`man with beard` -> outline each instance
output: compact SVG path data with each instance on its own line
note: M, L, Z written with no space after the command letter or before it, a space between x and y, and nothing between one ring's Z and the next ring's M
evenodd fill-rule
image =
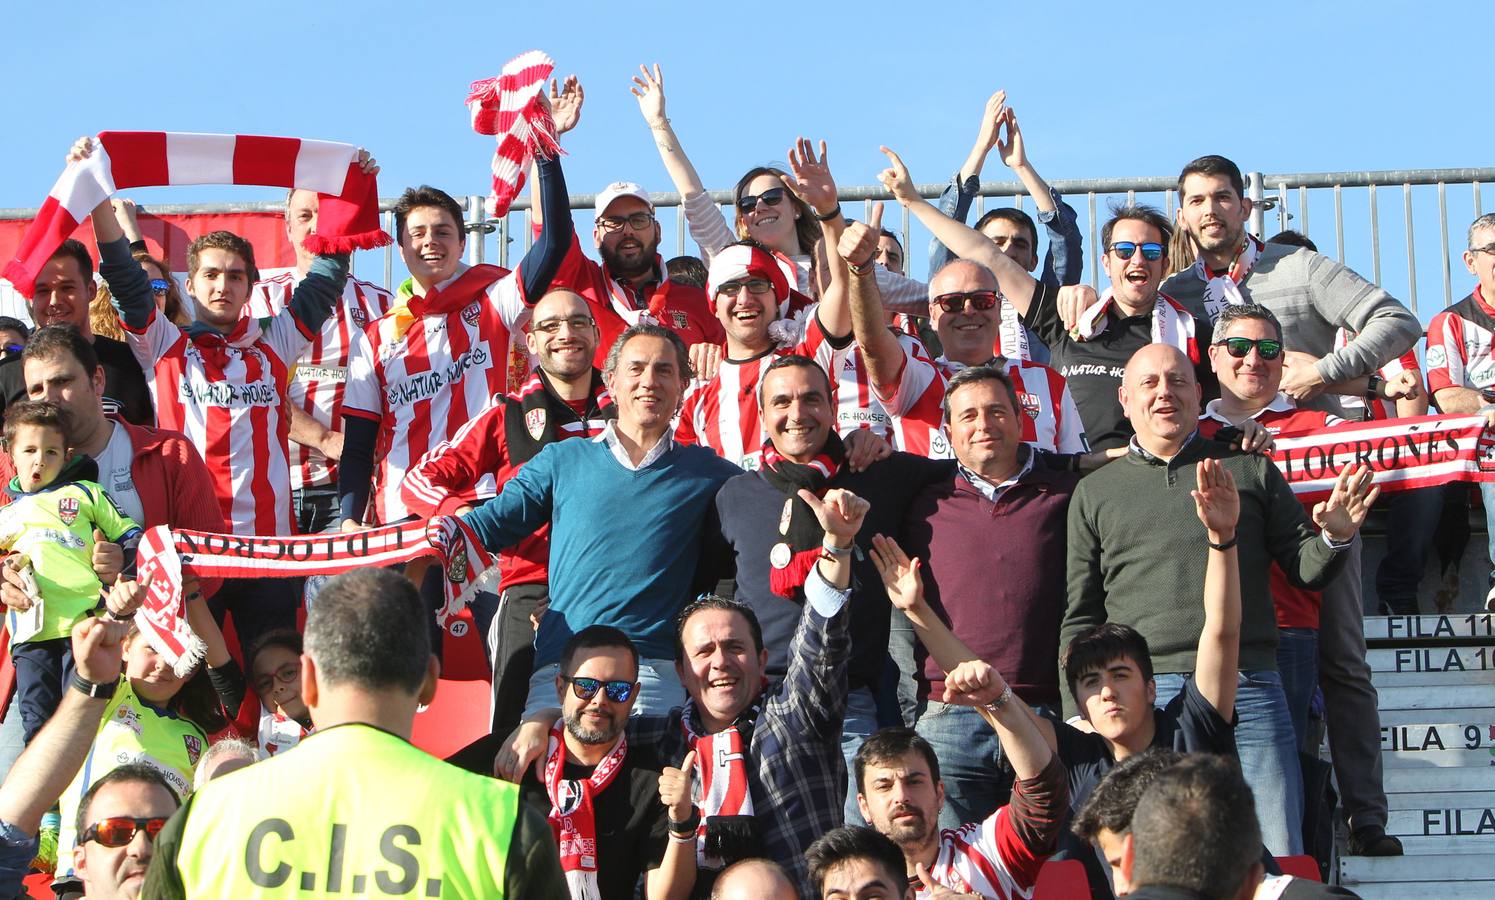
M687 897L695 880L694 811L690 798L693 773L689 756L682 770L666 769L663 774L651 747L628 742L623 732L637 693L638 656L632 642L622 632L607 626L590 626L575 633L564 648L555 686L563 717L551 728L540 780L531 768L521 785L523 799L549 818L559 840L562 864L573 900L630 900L641 875L647 873L646 900Z
M595 437L614 414L599 371L592 364L598 343L598 329L585 300L570 290L552 289L536 304L525 340L529 352L539 365L524 386L505 395L464 426L453 437L430 450L406 476L400 488L408 509L419 517L470 513L481 491L493 494L525 463L548 444L558 440ZM548 597L549 526L545 526L499 557L502 587L496 614L489 608L490 623L476 621L485 633L492 664L494 700L493 731L504 734L518 724L533 664L533 627L530 617L542 609Z

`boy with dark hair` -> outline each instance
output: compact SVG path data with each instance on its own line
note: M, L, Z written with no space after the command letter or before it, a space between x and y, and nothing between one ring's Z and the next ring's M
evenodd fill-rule
M892 840L872 828L851 826L842 826L826 833L814 842L805 853L811 883L816 897L854 897L909 898L913 891L902 874L903 854Z
M10 608L6 617L26 742L30 742L56 709L73 666L68 639L74 625L98 606L100 582L91 554L96 533L124 546L126 567L133 567L134 545L142 530L119 510L96 482L96 464L86 456L68 457L72 444L68 422L58 405L47 402L27 401L10 407L5 417L3 446L13 459L17 473L7 489L15 499L0 511L0 548L20 556L10 564L30 574L35 591L22 606Z

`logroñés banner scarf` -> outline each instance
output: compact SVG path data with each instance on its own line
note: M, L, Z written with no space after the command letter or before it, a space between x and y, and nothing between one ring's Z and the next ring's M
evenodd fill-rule
M1284 432L1275 436L1272 458L1300 500L1308 504L1328 497L1340 472L1351 465L1366 465L1372 470L1374 482L1385 492L1432 486L1454 481L1484 482L1495 481L1495 435L1486 430L1483 416L1430 416L1348 423L1306 432Z

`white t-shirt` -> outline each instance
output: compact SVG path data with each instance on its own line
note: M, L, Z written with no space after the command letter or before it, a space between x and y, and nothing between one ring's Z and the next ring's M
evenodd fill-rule
M112 432L109 442L96 459L99 472L98 482L121 511L142 527L145 520L142 501L133 483L131 468L133 457L133 447L126 429L114 422L110 422Z

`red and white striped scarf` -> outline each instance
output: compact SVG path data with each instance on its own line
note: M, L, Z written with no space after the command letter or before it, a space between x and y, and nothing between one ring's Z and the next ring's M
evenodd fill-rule
M471 528L456 517L445 516L349 533L286 537L208 533L157 526L147 530L137 549L137 577L147 596L134 621L158 652L166 656L179 676L189 673L204 657L207 648L187 623L182 596L183 568L201 577L289 577L324 574L332 575L363 568L391 566L425 556L435 556L443 566L445 603L436 618L443 625L462 610L471 594L486 587L492 577L480 579L485 570L497 575L491 558Z
M492 189L487 201L488 215L499 216L506 214L510 204L523 188L529 166L537 154L549 158L560 153L553 118L540 96L554 67L554 61L540 50L533 50L519 55L504 65L498 77L474 81L470 86L467 104L475 133L498 136L492 167Z
M391 243L380 227L376 178L361 171L357 148L350 144L282 137L164 132L105 132L98 134L98 145L87 159L68 164L25 234L14 259L0 273L27 297L33 296L35 279L43 265L95 207L120 190L134 187L209 184L241 184L312 190L319 192L318 229L303 242L311 253L349 253L356 249L371 249Z
M563 722L557 721L550 733L544 770L544 786L551 805L548 818L557 839L561 863L572 900L600 900L597 871L598 850L594 798L610 785L621 769L627 753L626 735L620 735L614 746L594 769L590 777L581 781L563 779L565 756Z
M727 860L708 855L706 838L711 818L735 816L751 817L755 813L748 779L747 756L751 739L751 729L759 714L760 705L756 702L741 714L733 725L715 734L697 735L694 724L698 719L694 700L689 700L682 712L681 724L690 745L696 752L695 771L700 793L698 804L701 820L697 833L697 864L703 868L720 869Z
M1225 306L1247 303L1237 285L1251 273L1265 245L1254 236L1247 234L1245 246L1224 273L1214 274L1207 266L1202 253L1196 260L1192 268L1197 277L1206 283L1203 303L1210 320L1215 321Z
M1200 361L1200 354L1196 339L1194 318L1181 303L1158 291L1151 316L1152 342L1172 345L1187 355L1196 366ZM1083 311L1070 335L1080 342L1092 340L1104 332L1108 324L1105 314L1115 301L1112 289L1108 288L1102 295L1099 301Z

